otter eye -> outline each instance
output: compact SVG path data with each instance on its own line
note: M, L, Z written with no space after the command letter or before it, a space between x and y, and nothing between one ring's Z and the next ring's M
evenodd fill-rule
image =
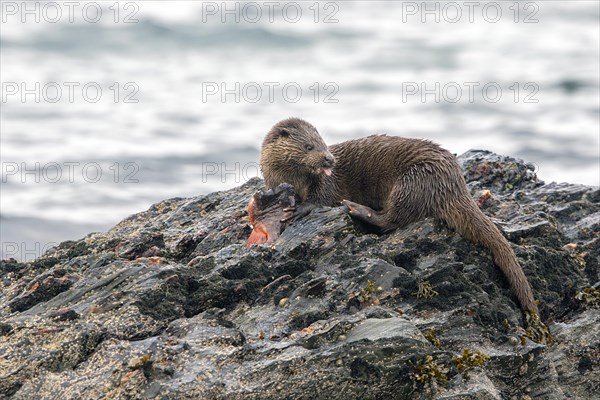
M310 144L305 144L305 147L306 151L312 151L314 148L314 146Z

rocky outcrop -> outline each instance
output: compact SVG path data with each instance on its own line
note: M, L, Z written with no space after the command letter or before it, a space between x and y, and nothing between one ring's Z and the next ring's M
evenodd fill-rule
M549 347L532 342L524 336L522 315L503 277L484 248L477 247L435 221L427 220L379 237L354 224L341 208L320 208L288 227L275 243L245 248L250 229L246 211L248 201L263 185L257 178L238 188L194 198L166 200L128 218L106 233L92 233L80 241L65 242L31 263L3 260L0 269L0 398L25 399L422 399L589 399L597 396L600 385L600 346L599 271L600 191L596 188L567 184L545 184L537 179L532 168L521 161L485 152L470 152L460 157L469 186L486 214L494 218L509 239L539 299L542 318L549 326L555 342Z

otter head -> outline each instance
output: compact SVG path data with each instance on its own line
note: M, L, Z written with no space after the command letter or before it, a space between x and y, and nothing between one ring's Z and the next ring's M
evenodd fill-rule
M299 191L297 186L301 186L308 180L325 176L331 176L334 163L334 158L315 127L300 118L290 118L281 121L274 125L265 138L262 145L260 165L267 185L270 189L284 182L290 183Z

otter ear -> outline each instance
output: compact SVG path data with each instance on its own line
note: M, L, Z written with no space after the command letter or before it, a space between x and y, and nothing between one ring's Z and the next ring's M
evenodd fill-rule
M282 137L288 137L290 134L290 132L284 128L279 131L279 135Z

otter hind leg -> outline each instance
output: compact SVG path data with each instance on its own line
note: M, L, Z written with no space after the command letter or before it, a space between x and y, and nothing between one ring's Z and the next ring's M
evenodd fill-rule
M351 216L371 225L378 227L383 232L401 228L435 214L434 210L439 206L439 202L448 201L447 197L453 194L449 188L439 184L445 177L439 173L434 173L425 165L415 165L412 169L399 176L389 192L385 194L385 201L381 211L376 211L367 206L345 200L341 202L348 207Z
M376 211L367 206L352 202L344 199L342 202L347 208L350 216L368 224L376 227L383 232L386 232L398 228L398 224L391 222L388 216L388 212L382 211Z

